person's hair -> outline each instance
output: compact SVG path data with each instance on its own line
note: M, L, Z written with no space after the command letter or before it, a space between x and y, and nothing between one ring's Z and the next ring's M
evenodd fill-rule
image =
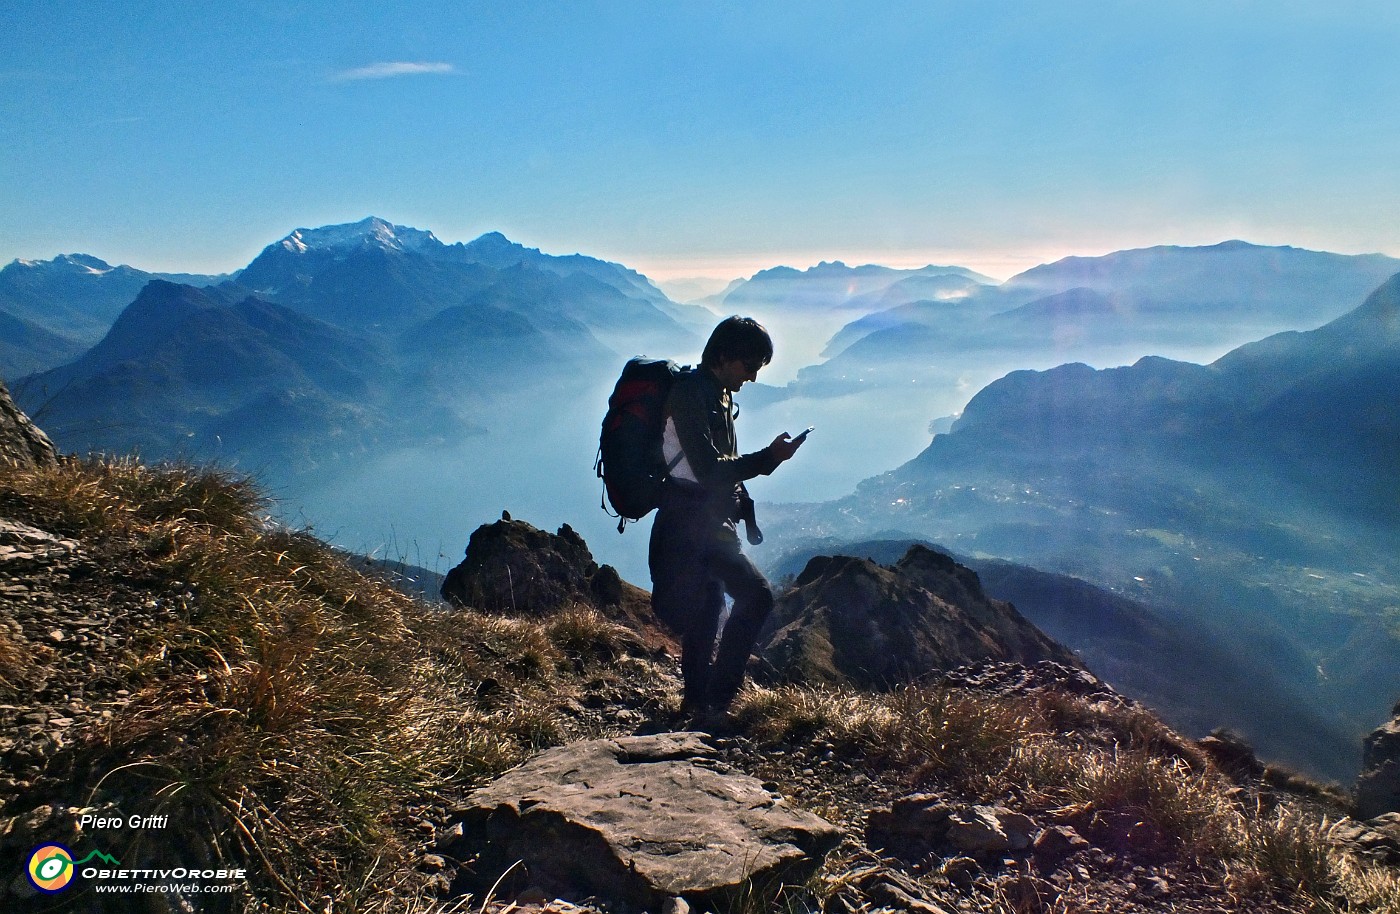
M719 323L712 332L702 354L702 366L714 368L722 362L736 359L758 362L766 366L771 360L774 353L772 340L766 328L751 317L736 316L727 317Z

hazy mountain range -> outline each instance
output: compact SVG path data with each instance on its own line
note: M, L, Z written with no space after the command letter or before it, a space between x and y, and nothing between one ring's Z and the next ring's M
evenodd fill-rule
M840 261L824 262L805 270L779 266L761 271L749 279L735 282L722 292L702 301L720 310L744 313L774 309L815 317L828 310L865 312L893 306L920 298L964 295L978 287L996 285L995 280L963 267L931 265L916 269L897 269L876 265L848 266Z
M839 261L821 263L804 271L782 266L764 270L747 279L733 281L725 290L697 302L720 315L739 314L756 316L773 332L778 343L775 359L765 376L784 384L802 369L820 360L833 335L863 316L918 299L964 298L975 290L995 286L995 280L963 267L931 265L916 269L897 269L876 265L849 266Z
M1208 366L1146 357L1130 367L1096 370L1081 364L1012 373L976 394L949 434L936 436L923 454L896 470L862 483L854 496L828 505L793 510L790 529L818 535L868 538L873 530L903 531L979 555L1004 557L1046 570L1071 574L1138 599L1185 613L1238 653L1283 671L1309 695L1301 710L1332 717L1339 731L1358 731L1381 716L1400 691L1400 641L1394 628L1394 607L1400 604L1400 412L1392 393L1400 387L1400 276L1386 282L1355 309L1314 331L1282 333L1233 351ZM1297 743L1298 733L1258 730L1250 734L1262 743Z
M1234 241L1203 248L1158 247L1091 258L1073 257L1031 269L999 285L971 285L964 294L932 295L897 303L850 323L834 336L823 353L827 361L803 370L788 393L815 396L845 395L874 386L981 387L1010 370L1082 361L1102 367L1128 363L1148 354L1191 359L1214 358L1230 348L1279 331L1315 327L1339 315L1400 269L1400 260L1380 255L1341 255L1283 247L1264 247Z
M1046 264L1002 284L956 266L902 270L835 263L763 271L700 305L677 305L634 270L581 255L551 257L493 233L447 246L429 232L371 218L354 224L293 231L229 277L160 277L79 255L10 264L0 275L0 354L17 400L67 452L140 450L147 458L213 458L260 474L273 486L282 516L317 524L341 545L433 567L458 556L469 531L504 508L547 527L569 522L630 579L646 583L644 535L615 536L591 468L603 403L624 359L639 352L693 363L717 314L752 313L771 325L794 382L742 391L741 440L753 448L781 430L819 427L798 460L751 486L759 498L813 503L767 510L765 560L817 537L832 544L882 535L943 543L981 563L995 557L1078 579L1142 608L1096 615L1104 630L1061 616L1063 640L1193 727L1219 713L1280 758L1307 733L1315 748L1303 764L1342 777L1357 734L1375 725L1400 691L1400 646L1395 637L1397 516L1396 313L1398 261L1231 243L1205 248L1154 248ZM950 433L929 440L929 420L962 410ZM1208 365L1168 359L1209 350ZM1191 662L1149 663L1190 649Z
M806 317L750 299L755 314L779 330L778 358L744 402L769 433L816 425L816 441L862 442L862 448L829 448L819 470L811 463L776 475L768 487L772 497L787 501L830 500L850 493L850 480L873 476L916 456L977 391L1010 372L1081 362L1100 368L1131 364L1146 355L1209 363L1234 348L1279 331L1314 329L1357 305L1366 294L1400 269L1400 260L1376 255L1356 256L1231 242L1207 247L1160 247L1087 258L1070 258L1032 270L997 287L955 275L904 275L877 292L846 296L831 282L816 284L831 292L827 309ZM794 284L802 274L786 270L780 282ZM728 295L716 308L732 311ZM822 314L839 318L822 325Z
M430 233L371 218L357 224L296 231L266 249L234 278L201 288L148 278L96 347L67 364L16 382L15 395L70 451L139 449L151 456L217 457L267 471L280 480L388 451L459 439L508 422L519 402L539 399L540 391L590 372L607 371L641 342L666 350L695 349L697 336L680 321L695 323L694 310L672 303L634 271L588 257L553 258L490 233L469 244L443 245ZM93 293L69 306L97 321L103 313ZM87 290L110 274L89 274Z

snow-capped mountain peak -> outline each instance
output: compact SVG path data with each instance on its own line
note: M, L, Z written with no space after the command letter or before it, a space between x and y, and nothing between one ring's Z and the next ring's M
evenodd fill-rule
M41 271L50 275L101 275L109 272L115 268L99 258L86 254L76 253L59 255L51 260L17 259L10 266L31 271Z
M403 252L423 252L442 247L442 243L431 232L393 224L377 217L370 217L356 223L335 225L312 229L298 228L279 243L282 248L295 253L305 253L312 250L327 251L353 250L365 247L376 247Z

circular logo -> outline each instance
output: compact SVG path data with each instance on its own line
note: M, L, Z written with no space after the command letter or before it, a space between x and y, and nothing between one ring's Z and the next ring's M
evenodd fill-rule
M30 855L27 868L27 874L30 881L40 892L55 893L68 887L74 876L74 864L72 852L61 845L47 844L35 849Z

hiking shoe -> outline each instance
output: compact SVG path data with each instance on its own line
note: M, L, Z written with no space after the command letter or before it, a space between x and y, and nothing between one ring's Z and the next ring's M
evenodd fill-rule
M720 708L708 707L700 710L691 718L690 729L706 733L712 736L728 736L737 734L741 729L738 719L733 713L726 709Z
M676 711L663 710L642 721L634 731L634 735L652 735L671 732L682 732L691 729L691 721L699 711L683 706L680 710Z

